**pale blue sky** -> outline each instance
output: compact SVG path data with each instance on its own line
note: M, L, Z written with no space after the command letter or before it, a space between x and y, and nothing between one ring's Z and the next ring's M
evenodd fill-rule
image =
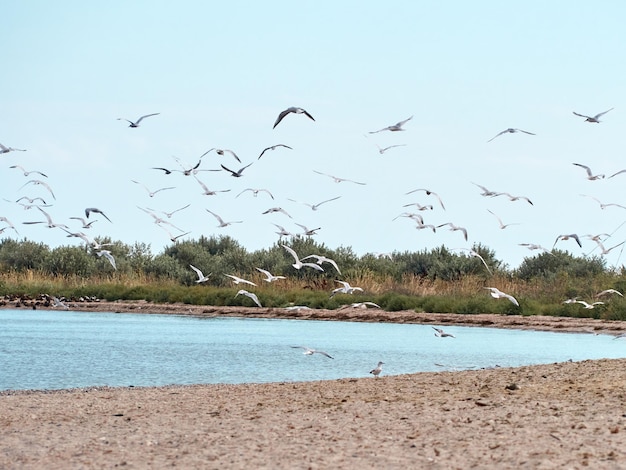
M3 7L0 144L28 150L1 155L2 175L0 214L12 220L22 237L52 245L81 243L59 230L21 222L44 220L35 208L27 212L12 202L21 196L42 196L55 205L46 209L55 221L84 232L72 216L81 216L85 207L100 207L114 222L100 218L86 234L148 243L156 254L171 241L138 206L167 211L192 204L168 220L191 234L187 237L230 235L250 250L270 247L278 238L273 222L295 233L301 230L294 222L321 229L315 238L330 247L350 246L358 253L470 247L479 242L496 251L497 258L514 267L532 253L518 243L537 243L551 249L557 235L611 233L607 248L626 239L626 210L614 206L603 209L584 193L605 202L626 205L626 174L591 182L576 162L608 175L626 167L622 130L625 126L624 85L625 3L617 1L491 2L219 2L108 2L100 7L87 2L13 1ZM233 149L243 162L213 152L203 158L200 169L234 168L254 162L238 180L223 171L197 174L210 189L232 191L203 197L198 182L179 173L167 175L150 167L179 168L173 155L192 166L208 148ZM459 232L416 230L411 219L393 217L415 208L402 206L414 202L436 206L422 213L426 224L452 223L468 228L468 243ZM40 186L21 187L28 179L10 165L46 172L56 202ZM486 199L472 182L500 191L530 197L534 205L499 197ZM291 114L272 130L277 114L290 106L304 107L316 120ZM581 250L571 239L556 245L577 255L591 253L596 243L585 239ZM367 134L413 115L403 132ZM135 130L118 119L159 112ZM206 209L243 223L220 229ZM599 124L589 124L571 112L593 115L614 107ZM404 194L415 188L427 188L441 195L446 211L424 193ZM313 170L367 183L363 187L346 182L337 184ZM153 188L175 186L150 198L131 178ZM274 202L265 195L239 194L245 188L266 188L276 196ZM488 143L495 134L511 126L537 134L505 134ZM607 256L608 265L622 265L621 251L617 248ZM263 148L280 143L294 148L275 150L256 160ZM315 211L295 201L315 203L341 195ZM489 208L507 223L520 223L501 231ZM277 205L293 216L260 213ZM380 155L375 145L405 144Z

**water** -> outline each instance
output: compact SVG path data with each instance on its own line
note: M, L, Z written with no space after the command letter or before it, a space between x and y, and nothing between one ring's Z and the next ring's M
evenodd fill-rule
M184 316L73 312L67 311L0 310L0 390L17 389L56 389L95 386L154 386L170 384L306 381L368 376L379 360L384 361L383 375L424 371L455 370L499 366L515 366L589 359L626 357L626 341L603 335L558 333L471 327L444 327L457 338L436 338L432 327L427 325L234 318L197 318ZM321 355L305 356L302 350L290 347L301 345L323 350L334 356L332 360Z

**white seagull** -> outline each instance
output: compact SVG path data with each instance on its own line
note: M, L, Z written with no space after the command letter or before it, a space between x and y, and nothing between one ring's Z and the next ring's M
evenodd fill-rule
M96 252L96 254L100 257L104 256L109 262L115 270L117 269L115 260L113 256L109 250L101 250Z
M440 228L444 226L449 226L451 231L461 231L463 234L465 240L467 241L468 239L467 229L464 227L458 226L453 223L449 222L447 223L441 224L436 227Z
M489 213L491 213L497 220L499 224L500 228L500 229L504 229L512 225L519 225L519 223L514 223L504 224L499 216L498 216L493 212L491 210L487 209Z
M306 263L308 262L303 263L295 251L287 245L281 244L286 251L293 257L295 261L292 265L294 268L299 270L303 267L310 267L316 270L321 271L325 271L322 267L316 263Z
M213 215L218 221L219 223L218 227L223 228L235 223L241 223L244 221L234 221L226 222L218 215L207 209L206 210L206 211Z
M292 199L287 198L289 199L287 200L298 203L303 204L309 207L313 210L316 211L322 204L336 200L340 198L342 196L338 196L315 204L297 201Z
M10 147L4 146L4 145L0 143L0 154L3 154L8 153L12 151L27 151L24 149L18 149Z
M393 148L399 147L406 146L406 144L400 144L392 145L385 147L380 147L379 145L375 144L378 149L378 150L381 155L385 153L387 151Z
M311 114L308 113L305 109L298 107L290 107L285 110L279 113L279 114L273 126L274 129L281 121L282 121L284 117L291 113L298 114L303 114L305 115L312 120L315 121Z
M246 188L237 195L236 197L238 197L245 192L249 191L252 192L254 197L257 197L259 192L264 192L268 194L273 200L274 198L274 197L270 191L266 189L259 188L259 189L250 188Z
M604 303L605 302L597 301L590 304L584 301L580 300L576 300L575 303L578 303L584 306L585 309L594 309L596 305L603 305Z
M410 116L410 117L393 125L389 126L386 127L376 131L372 131L368 132L371 134L378 133L384 131L390 131L394 132L401 131L405 131L402 126L407 123L407 122L413 118L413 116Z
M322 175L327 176L334 180L335 183L348 182L349 182L361 185L365 185L366 183L359 182L352 180L338 177L328 174L320 172L316 170L312 170L316 173Z
M243 167L236 171L234 171L226 167L222 164L220 166L225 170L231 173L231 176L236 177L240 177L242 176L242 172L253 163L253 162Z
M283 279L287 279L286 278L285 276L279 276L281 275L276 276L272 274L268 271L258 267L256 267L257 270L262 273L266 276L263 280L269 283L275 282L275 281Z
M600 292L595 295L597 297L601 297L610 294L615 294L621 297L623 297L623 294L619 291L615 289L607 289Z
M137 205L138 208L151 216L154 220L156 225L164 224L168 225L180 231L180 233L184 231L170 222L163 219L158 216L153 212L150 210L142 208L138 206Z
M519 304L517 300L511 295L505 293L494 287L486 287L484 288L490 290L490 295L494 298L496 299L505 298L507 299L514 304L514 305L519 306Z
M376 367L372 370L369 373L374 375L377 379L378 377L382 371L382 367L385 363L381 361L379 361Z
M317 264L321 265L324 263L328 263L332 265L340 275L341 273L337 264L334 260L322 255L318 255L312 254L301 259L304 260L312 258L315 258Z
M434 327L432 327L435 331L435 336L440 337L450 337L454 338L456 337L452 334L446 332L442 329Z
M125 118L119 118L116 120L124 120L130 123L129 127L134 128L140 127L139 126L141 121L146 118L149 117L158 115L161 113L153 113L151 114L145 115L140 117L137 121L132 121Z
M211 190L207 187L205 183L204 183L195 176L194 177L201 187L202 187L203 191L201 194L204 195L210 196L215 195L220 192L230 192L230 189L224 190Z
M520 132L525 133L530 135L534 135L536 134L521 129L515 128L509 128L502 131L486 142L490 142L501 135L502 135L506 133L515 133Z
M189 266L194 270L198 277L198 279L194 282L198 283L202 283L208 281L211 274L211 273L205 276L200 269L190 264Z
M234 275L227 274L223 274L226 276L232 279L234 284L239 284L241 283L248 284L253 286L257 286L256 285L255 283L239 277Z
M489 273L492 274L492 272L482 256L479 253L472 249L462 248L457 248L457 250L460 250L467 251L471 257L475 257L479 258Z
M253 300L258 307L262 307L262 306L256 294L255 294L243 289L240 289L235 296L236 297L239 295L243 295Z
M342 287L334 289L331 294L330 298L339 293L350 294L354 294L354 292L358 291L363 292L363 289L359 287L355 287L351 286L348 282L337 280L334 281L342 284Z
M263 215L273 213L280 212L286 215L290 218L292 218L293 217L282 208L280 207L272 207L262 212Z
M154 197L158 192L166 190L175 189L175 187L166 187L158 189L153 191L143 184L135 180L131 180L132 182L141 186L148 192L149 197Z
M288 148L286 149L291 149L293 148L283 144L278 144L271 146L264 149L261 153L258 158L259 159L263 156L265 152L270 151L272 151L279 147Z
M38 180L32 179L34 180L30 180L23 185L20 189L29 184L39 185L42 186L47 189L55 200L56 200L56 198L52 190L48 184L40 180Z
M29 171L25 170L22 166L18 165L13 165L8 168L14 169L12 168L14 168L18 169L23 172L24 176L28 176L32 173L35 173L47 178L48 176L45 174L39 171L35 170Z
M225 155L225 153L229 153L230 154L240 163L241 163L241 161L234 151L233 151L229 149L221 149L213 148L203 154L203 156L210 152L214 150L217 154L221 156Z
M302 349L304 350L303 354L306 355L312 355L316 353L327 357L331 359L335 359L327 353L326 352L314 349L304 346L290 346L293 348Z
M576 234L565 234L563 235L559 235L556 239L553 246L554 249L554 247L558 241L563 240L563 241L571 239L574 239L578 245L582 248L582 244L581 243L578 235Z
M497 196L499 193L490 190L483 186L472 182L475 186L479 187L482 191L481 195L485 197L490 197Z
M601 209L605 209L607 207L615 206L626 210L626 206L621 205L614 203L603 203L598 199L592 196L581 194L581 196L590 198L594 200L599 204Z
M605 174L600 174L594 175L591 170L590 167L577 163L573 163L573 165L575 165L585 169L587 174L587 179L591 181L592 181L605 178Z
M321 229L321 227L310 229L304 225L297 223L295 224L299 226L303 229L303 231L302 235L307 236L311 236L316 235L316 232Z
M101 209L90 207L92 208L86 208L85 211L85 215L88 219L91 213L96 213L101 214L104 218L110 222L112 221L100 210Z
M588 116L574 112L572 113L577 116L586 118L585 121L586 122L594 123L598 123L602 122L598 119L603 115L614 109L615 108L612 108L608 110L595 115L596 116Z
M414 192L423 191L428 195L432 195L436 197L440 204L445 211L445 207L439 195L436 193L432 191L427 189L420 188L418 189L412 190L404 194L406 195L414 193Z
M497 193L493 196L499 196L503 195L508 197L510 201L524 200L530 204L530 205L534 205L531 200L527 197L523 196L514 196L507 192L499 192L501 193Z
M97 220L93 220L89 222L87 222L87 220L81 217L70 217L68 218L74 220L78 220L81 222L83 230L84 229L88 229L92 228L91 225L96 222L97 222Z
M70 229L67 225L55 223L52 219L50 215L38 206L35 207L46 217L47 221L45 222L41 221L31 222L23 222L23 224L29 224L27 225L44 223L47 224L48 229L49 228L55 228L57 227L65 229Z

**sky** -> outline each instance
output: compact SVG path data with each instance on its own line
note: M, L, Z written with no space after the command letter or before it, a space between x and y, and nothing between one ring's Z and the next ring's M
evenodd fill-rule
M269 248L278 240L276 223L292 233L319 227L314 239L330 248L349 247L357 254L417 251L440 247L469 248L480 242L511 268L537 253L519 245L523 242L566 250L576 256L600 255L597 244L583 235L610 234L603 244L609 248L626 240L626 173L608 178L626 167L624 129L626 125L624 43L625 2L529 1L521 5L509 2L412 1L222 2L178 1L49 2L32 0L3 6L0 136L0 144L24 150L0 154L0 214L16 226L0 236L42 242L52 247L83 243L58 228L22 223L46 220L37 208L26 210L14 201L21 197L43 197L52 220L89 235L149 244L154 255L173 243L164 227L179 240L228 235L250 251ZM418 230L414 220L397 215L418 211L427 225L451 223L467 229L468 239L448 226ZM91 213L97 221L87 230L74 217L83 217L86 207L100 208L110 219ZM292 106L304 108L314 119L291 113L273 128L279 113ZM623 265L622 245L605 255L608 267ZM511 201L507 196L485 197L478 186L531 199ZM584 164L607 178L588 181L585 170L572 163ZM152 168L189 169L201 162L196 176ZM209 210L229 221L242 221L220 229ZM411 117L400 132L377 131ZM592 124L572 112L592 116L613 109ZM146 208L175 226L158 226ZM135 129L119 118L134 120L151 113ZM558 240L559 235L576 233L583 248L573 240ZM204 152L212 148L234 150L241 163L228 153ZM195 176L212 191L230 191L205 196ZM251 163L237 179L220 165L235 171ZM533 133L505 133L487 142L508 127ZM264 148L279 144L292 148L279 147L258 158ZM13 165L45 173L26 175ZM144 186L152 190L173 186L150 197ZM263 212L278 206L289 214ZM307 206L337 197L313 210ZM434 207L420 212L412 203ZM506 224L516 224L501 230L496 215ZM54 196L43 186L30 180L45 181ZM377 148L398 145L381 154ZM337 183L329 175L350 180ZM163 214L190 205L168 217ZM247 188L271 191L255 194Z

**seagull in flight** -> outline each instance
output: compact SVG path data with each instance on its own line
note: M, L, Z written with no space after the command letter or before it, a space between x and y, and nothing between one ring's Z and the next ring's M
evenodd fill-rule
M194 266L190 264L189 266L193 269L196 274L197 274L198 278L195 282L197 283L201 283L205 282L209 280L210 273L206 276L203 274L201 270Z
M381 361L379 361L376 367L372 370L369 373L374 375L377 379L382 371L382 367L385 363Z
M468 240L468 236L466 228L459 226L456 225L450 222L436 226L439 228L445 226L449 226L451 231L461 231L463 234L466 241Z
M327 353L326 352L314 349L304 346L290 346L293 348L302 349L304 350L303 354L306 355L320 354L327 357L331 359L335 359Z
M542 246L537 244L525 243L520 243L519 246L523 246L527 248L532 251L533 250L541 250L547 253L552 254L550 250Z
M161 113L153 113L151 114L145 115L140 117L137 121L132 121L125 118L119 118L116 120L124 120L130 123L129 127L134 128L140 127L139 126L141 121L146 118L149 117L158 115Z
M206 210L206 211L213 215L218 221L219 223L218 227L223 228L235 223L241 223L244 221L238 221L224 222L224 221L220 216L213 212L207 209Z
M584 306L585 309L591 309L595 308L596 305L604 305L604 302L600 301L596 301L590 304L584 301L580 300L577 300L573 303L578 303Z
M39 171L34 170L30 171L25 170L21 165L13 165L8 168L14 169L18 169L23 172L24 176L29 176L31 173L35 173L47 178L48 176L45 174Z
M494 298L498 299L502 298L506 298L507 299L514 304L514 305L519 306L519 304L517 300L512 296L503 292L498 289L494 287L486 287L484 288L490 290L490 295Z
M256 294L255 294L243 289L240 289L235 296L236 297L239 295L243 295L253 300L258 307L262 307L262 306Z
M283 279L287 279L286 278L285 276L277 276L273 275L268 271L258 267L256 267L257 270L262 273L266 276L263 280L269 283L275 282L275 281Z
M285 229L285 228L279 225L273 223L279 230L280 231L276 232L280 236L294 236L294 234L293 234Z
M304 202L300 202L292 199L287 198L290 201L298 203L303 204L309 207L313 210L316 211L322 204L336 200L340 198L342 196L338 196L333 198L320 202L316 204L312 204Z
M615 206L626 210L626 206L621 205L614 203L603 203L598 199L592 196L581 194L581 196L586 197L588 197L594 200L599 204L601 209L605 209L607 207Z
M151 216L154 220L156 225L164 224L169 225L174 228L180 231L181 232L183 232L183 230L173 224L172 223L165 220L156 215L155 213L150 210L142 208L138 206L137 205L138 208Z
M12 151L27 151L24 149L18 149L10 147L7 147L0 143L0 154L3 154L8 153Z
M264 192L268 194L273 200L274 198L274 197L270 191L266 189L260 189L246 188L237 195L236 197L238 197L245 192L250 191L252 192L254 197L257 197L259 192Z
M334 289L331 294L331 298L335 295L339 293L350 294L354 294L354 292L358 291L363 292L363 289L359 287L355 287L351 286L348 282L339 280L335 280L335 282L342 284L342 287Z
M598 297L604 296L610 294L615 294L621 297L623 297L623 295L620 291L613 289L606 289L596 294L595 296Z
M554 249L554 247L558 241L562 240L564 241L570 239L570 238L575 240L578 245L582 248L582 245L579 238L577 234L565 234L563 235L559 235L556 239L553 246Z
M439 195L431 190L421 188L419 189L412 190L404 194L406 195L414 193L414 192L423 191L428 195L432 195L436 197L440 204L445 211L445 207Z
M222 149L212 148L200 157L201 158L205 155L212 151L215 151L218 155L222 156L226 153L230 154L231 155L240 163L241 163L241 161L234 151L233 151L229 149Z
M450 337L454 338L456 337L452 334L446 332L442 329L434 327L432 327L435 331L435 336L440 337Z
M587 179L591 181L605 178L605 174L600 174L594 175L589 167L578 163L573 163L573 165L575 165L585 169L587 174Z
M505 192L495 193L494 197L503 195L508 197L510 201L524 200L530 204L530 205L534 205L531 200L527 197L523 196L515 196L510 194L510 193Z
M88 229L92 228L91 225L96 222L97 222L97 220L93 220L89 222L87 222L87 220L81 217L68 217L73 220L77 220L81 221L83 230L84 229Z
M180 208L174 210L174 211L169 212L159 211L163 214L167 216L167 218L171 218L172 217L174 213L181 211L191 206L188 203L187 205ZM149 208L147 209L152 210L154 209L149 209Z
M104 256L109 262L115 270L117 269L115 260L113 256L109 250L103 250L105 249L96 252L99 258L100 257Z
M93 208L86 208L85 211L85 215L88 219L89 218L90 213L96 213L101 214L104 218L110 222L112 221L100 210L100 209L91 207Z
M174 236L171 232L161 225L160 224L156 224L165 231L168 235L170 240L174 243L180 238L189 234L190 233L192 233L190 231L183 233L179 235Z
M305 115L312 120L315 121L311 114L308 113L305 109L298 107L290 107L285 110L279 113L279 114L273 126L274 129L281 121L282 121L284 117L291 113L298 114L303 114Z
M456 248L459 250L467 251L470 256L479 258L489 273L492 274L492 272L482 256L479 253L472 249L462 248Z
M158 189L153 191L143 184L135 180L130 181L134 183L140 185L148 192L149 196L150 197L154 197L158 192L166 190L175 189L175 187L166 187Z
M261 213L264 214L268 214L273 213L280 212L286 215L290 218L292 218L292 216L286 212L283 208L279 207L272 207Z
M327 176L334 180L335 183L346 182L350 182L361 185L365 185L366 183L359 182L343 178L338 177L328 174L313 170L316 173L322 175Z
M324 263L328 263L332 265L340 275L341 273L337 264L334 260L322 255L318 255L312 254L302 258L302 260L306 260L311 258L315 258L317 264L321 265Z
M377 144L375 144L378 149L380 155L384 154L387 151L393 148L399 147L406 146L406 144L400 144L392 145L382 148L384 147L381 147Z
M231 173L231 176L236 177L241 177L244 170L252 164L252 163L249 164L241 168L237 171L234 171L226 167L222 164L220 166L225 170Z
M303 229L303 231L302 235L307 236L311 236L316 235L316 232L322 228L320 227L314 229L310 229L304 225L297 223L295 224L299 226Z
M303 267L310 267L316 270L321 271L325 271L322 267L316 263L306 263L308 262L303 263L295 251L287 245L281 244L286 251L293 257L295 261L292 265L294 268L299 270Z
M52 190L48 184L43 181L34 179L30 180L23 185L20 189L29 184L39 185L42 186L49 191L53 198L53 199L57 200Z
M252 282L234 275L227 274L223 274L226 276L232 279L234 284L238 284L242 283L247 284L254 286L256 286L256 284Z
M504 229L512 225L519 225L519 223L514 223L504 224L499 216L498 216L493 212L491 210L487 209L489 213L490 213L497 219L500 226L500 229Z
M608 110L595 115L596 116L588 116L574 112L572 113L577 116L586 118L585 122L595 123L599 123L601 122L599 118L610 111L614 109L615 108L612 108Z
M38 206L35 207L46 217L47 221L45 222L41 221L31 222L23 222L23 224L36 224L43 223L47 224L48 229L49 228L57 228L57 227L65 229L69 229L68 225L54 223L50 215Z
M372 134L377 133L384 131L390 131L395 132L400 131L404 131L406 130L402 128L407 122L413 118L413 116L410 117L393 125L389 126L386 127L376 131L371 131L368 133Z
M219 192L230 192L230 189L224 190L211 190L207 187L205 183L204 183L194 175L195 180L196 180L201 187L202 187L203 191L202 195L206 195L210 196L215 195Z
M599 239L595 239L596 244L597 244L601 251L601 255L606 255L611 251L616 248L624 244L626 242L622 242L616 245L609 248L605 248L601 241Z
M515 133L520 132L531 135L537 135L535 134L521 129L515 128L509 128L502 131L487 141L488 142L490 142L496 138L506 133Z
M271 146L264 149L261 153L258 158L259 159L268 151L272 151L279 147L290 149L292 149L292 147L282 144L277 144L272 146Z
M483 186L472 182L475 186L479 187L482 191L481 195L485 197L493 197L503 193L498 193L494 191L492 191Z

